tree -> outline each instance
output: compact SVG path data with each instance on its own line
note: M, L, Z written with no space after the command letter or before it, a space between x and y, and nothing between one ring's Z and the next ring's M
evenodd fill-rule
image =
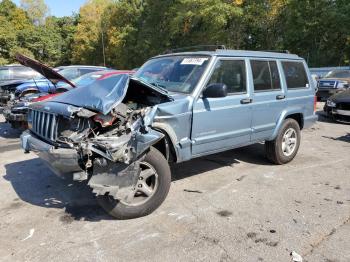
M44 24L46 16L48 15L49 11L49 9L44 0L21 0L21 6L27 13L29 17L35 25L39 25Z
M74 63L91 64L103 64L103 50L100 38L102 31L101 21L101 17L106 8L113 0L90 0L80 8L79 20L76 32L74 36L73 52L72 57Z

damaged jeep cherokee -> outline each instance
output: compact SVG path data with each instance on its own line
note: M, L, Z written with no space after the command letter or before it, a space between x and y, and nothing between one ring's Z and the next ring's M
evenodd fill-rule
M34 151L59 175L72 175L75 180L87 180L100 205L111 215L119 219L135 218L149 214L161 205L168 193L171 181L171 173L168 162L182 162L193 158L265 141L267 157L276 164L288 163L296 156L300 142L300 130L309 126L317 120L314 111L315 91L305 60L295 55L280 53L224 50L179 53L162 55L149 59L133 76L119 75L99 79L83 89L75 89L54 98L47 102L32 104L28 118L29 129L21 135L22 146L26 152Z

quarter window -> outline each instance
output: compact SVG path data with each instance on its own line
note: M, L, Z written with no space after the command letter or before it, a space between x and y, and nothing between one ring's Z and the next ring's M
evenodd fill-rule
M255 60L250 61L253 75L254 89L255 91L259 91L280 90L281 88L280 79L276 61L269 61Z
M286 62L282 62L282 65L284 73L286 79L287 87L288 89L303 88L308 87L309 82L307 76L304 66L302 62L290 62L284 61Z
M229 94L238 93L246 93L246 79L245 60L220 60L216 63L214 71L210 79L208 84L218 83L222 83L227 86L227 90Z

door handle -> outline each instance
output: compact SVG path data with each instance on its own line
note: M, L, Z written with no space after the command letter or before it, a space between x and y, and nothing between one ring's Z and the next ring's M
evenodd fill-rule
M249 98L244 99L240 100L240 103L243 104L247 104L252 103L253 100Z
M276 98L278 100L280 100L285 99L285 95L277 95Z

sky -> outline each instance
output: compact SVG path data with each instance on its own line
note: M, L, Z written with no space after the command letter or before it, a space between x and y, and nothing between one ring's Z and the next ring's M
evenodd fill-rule
M45 1L48 6L50 10L50 15L57 16L57 17L68 16L72 14L73 12L78 13L80 6L84 4L87 0L45 0ZM13 0L16 4L18 7L20 4L20 0Z

